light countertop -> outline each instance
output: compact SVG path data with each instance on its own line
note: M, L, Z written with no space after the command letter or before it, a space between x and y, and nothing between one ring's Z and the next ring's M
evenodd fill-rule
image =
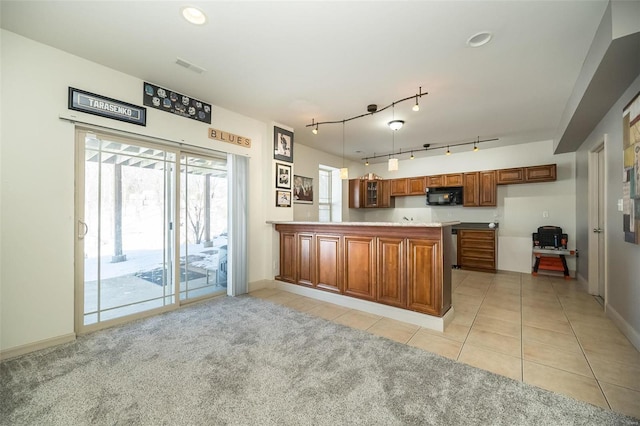
M369 226L392 227L440 227L451 226L461 223L457 221L441 222L433 222L429 223L421 222L410 222L412 221L404 222L323 222L301 221L267 221L268 224L303 225L316 225L321 226L325 225L338 226Z

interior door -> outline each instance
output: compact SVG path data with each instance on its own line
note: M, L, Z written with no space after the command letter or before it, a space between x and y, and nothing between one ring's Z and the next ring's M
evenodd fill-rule
M175 208L174 197L176 153L131 140L85 131L77 131L76 212L78 229L76 247L76 329L80 332L102 327L104 322L175 304L174 271L175 240L173 228Z
M597 251L598 267L598 296L605 300L605 236L604 231L605 227L604 222L604 212L605 180L604 165L605 167L604 148L597 152L598 164L598 199L597 214L598 216L596 222L598 227L593 231L597 233L598 239Z

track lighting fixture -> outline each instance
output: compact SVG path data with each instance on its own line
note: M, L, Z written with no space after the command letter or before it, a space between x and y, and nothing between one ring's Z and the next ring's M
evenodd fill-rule
M418 96L416 96L415 104L412 108L413 111L418 112L420 109L419 103ZM421 92L421 86L420 88L420 94Z
M382 108L378 108L377 104L371 104L367 106L367 113L340 120L317 122L316 123L313 119L311 124L307 124L306 127L312 127L312 132L316 135L318 131L319 125L332 124L336 124L353 120L359 118L375 114L394 106L396 104L409 100L415 99L415 104L413 107L414 112L419 110L419 99L423 96L428 94L428 92L422 92L421 85L418 93L395 101L388 105Z
M415 159L414 152L417 151L425 151L437 149L446 149L445 154L447 155L451 155L450 146L456 146L473 145L473 151L479 151L479 147L480 143L500 140L496 138L480 140L479 136L476 140L472 141L434 147L429 144L424 144L419 148L413 148L403 151L401 148L397 153L395 150L395 138L394 140L395 130L392 134L392 151L391 153L376 155L375 153L371 156L364 158L365 162L365 165L369 165L370 159L382 158L383 157L388 157L389 166L388 170L391 171L398 170L398 158L395 156L400 156L404 153L410 152L410 156L409 159Z
M312 128L312 133L315 135L319 134L318 133L318 128L317 123L313 129ZM312 125L316 124L314 123L314 119L312 117Z

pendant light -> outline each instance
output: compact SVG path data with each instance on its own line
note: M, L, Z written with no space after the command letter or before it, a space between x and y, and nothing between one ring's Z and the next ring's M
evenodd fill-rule
M344 164L344 159L345 139L345 120L341 123L343 124L342 135L342 167L340 170L340 179L345 180L349 179L348 174L348 169Z
M392 131L392 153L389 157L388 164L388 171L398 171L398 158L391 158L391 155L395 155L395 132L402 127L405 121L399 120L395 120L395 103L392 106L393 115L393 119L388 124Z

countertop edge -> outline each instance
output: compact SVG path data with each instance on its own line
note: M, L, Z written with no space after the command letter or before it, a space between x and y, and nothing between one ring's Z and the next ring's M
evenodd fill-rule
M267 224L280 225L301 225L334 226L361 226L363 227L368 226L391 227L429 227L438 228L456 225L460 223L459 221L425 223L417 222L343 222L317 222L295 221L266 221Z

